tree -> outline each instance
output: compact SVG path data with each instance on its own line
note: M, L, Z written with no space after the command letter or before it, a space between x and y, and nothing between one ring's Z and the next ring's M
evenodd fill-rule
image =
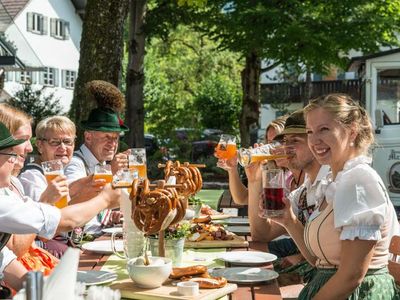
M62 107L59 102L59 99L54 97L54 93L46 93L46 89L45 87L38 89L33 89L31 83L26 83L22 85L22 89L16 92L14 97L10 99L5 101L8 104L21 110L25 112L29 115L33 117L34 122L33 127L34 129L38 122L46 117L56 115L62 115Z
M89 113L95 104L87 100L85 84L92 80L104 80L118 86L121 72L121 64L123 51L123 28L127 13L128 5L128 0L118 0L114 1L100 0L88 0L86 5L84 21L83 20L82 36L80 46L80 59L78 75L75 85L74 96L71 107L70 115L78 125L81 120L86 119Z

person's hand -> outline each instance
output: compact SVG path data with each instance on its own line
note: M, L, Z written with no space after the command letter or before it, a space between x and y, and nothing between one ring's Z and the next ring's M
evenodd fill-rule
M273 217L270 218L271 221L276 223L280 225L285 228L286 228L297 221L297 218L292 209L290 200L286 198L284 198L283 201L285 205L286 206L282 209L283 213L281 216Z
M126 150L126 151L119 153L116 154L111 162L110 162L113 175L114 174L116 174L118 170L127 169L129 165L128 164L128 155L130 154L130 150Z
M245 172L248 179L248 182L253 182L262 180L261 179L261 163L259 162L254 162L245 167Z
M217 164L217 166L227 171L236 170L238 162L238 160L237 156L232 157L234 158L228 159L218 159Z
M111 226L122 223L121 222L121 220L122 216L123 216L121 211L112 211L110 215L110 217L108 221L105 225L106 226Z
M49 204L53 204L58 201L63 197L69 195L69 191L68 184L66 180L66 176L62 175L59 175L53 179L48 185L47 187L42 194L40 198L40 202L49 203Z
M284 257L281 259L280 266L281 268L285 268L296 265L301 262L305 260L305 259L302 254L298 253L299 254L296 254Z
M101 197L106 201L106 205L108 205L104 208L108 208L111 209L119 207L120 205L121 190L119 189L112 189L111 185L105 185L103 191L98 195Z

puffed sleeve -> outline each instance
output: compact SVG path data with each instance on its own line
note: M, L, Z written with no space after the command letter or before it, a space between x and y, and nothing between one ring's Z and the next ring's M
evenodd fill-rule
M388 198L387 193L379 176L372 168L365 164L360 164L349 170L343 172L340 177L336 181L336 191L333 202L335 227L341 231L340 240L353 240L357 238L364 240L377 240L381 239L381 235L380 226L384 223L384 219L388 209Z
M2 274L3 273L5 268L15 259L17 258L14 253L5 246L0 252L0 274Z
M24 197L25 202L21 201L18 201L11 196L7 196L3 195L0 200L0 230L7 233L24 234L29 234L34 233L38 235L49 239L54 236L61 218L61 213L58 208L42 203L36 202L27 197Z

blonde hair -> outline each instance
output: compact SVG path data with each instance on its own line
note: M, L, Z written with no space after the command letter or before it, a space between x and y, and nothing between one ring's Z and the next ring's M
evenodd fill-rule
M331 113L336 121L340 122L345 128L355 128L357 135L354 141L354 146L364 152L368 150L369 146L374 143L374 135L371 121L365 109L357 103L347 94L343 94L333 93L313 99L304 109L305 118L309 112L318 108L323 108Z
M285 116L281 116L270 122L266 128L264 139L267 141L267 136L268 130L272 129L271 128L275 129L275 131L276 135L281 134L279 133L283 132L288 115L283 115Z
M74 123L67 117L63 116L52 116L46 118L42 120L37 124L35 132L37 139L41 139L46 138L45 135L48 131L52 131L60 133L65 133L70 134L75 137L76 133L76 127Z
M27 114L21 110L19 109L4 103L0 103L0 122L4 124L7 127L11 134L15 134L15 133L20 127L25 125L27 124L31 125L32 123L32 117Z

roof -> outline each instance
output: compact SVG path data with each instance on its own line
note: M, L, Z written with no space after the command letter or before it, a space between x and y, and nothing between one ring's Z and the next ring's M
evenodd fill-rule
M357 70L361 67L360 66L364 64L367 60L375 58L389 55L398 53L400 52L400 48L395 48L397 49L392 49L375 53L362 56L353 57L350 61L349 65L348 66L348 70Z
M29 1L30 0L0 0L0 33L5 31L12 22L13 20L26 5Z

